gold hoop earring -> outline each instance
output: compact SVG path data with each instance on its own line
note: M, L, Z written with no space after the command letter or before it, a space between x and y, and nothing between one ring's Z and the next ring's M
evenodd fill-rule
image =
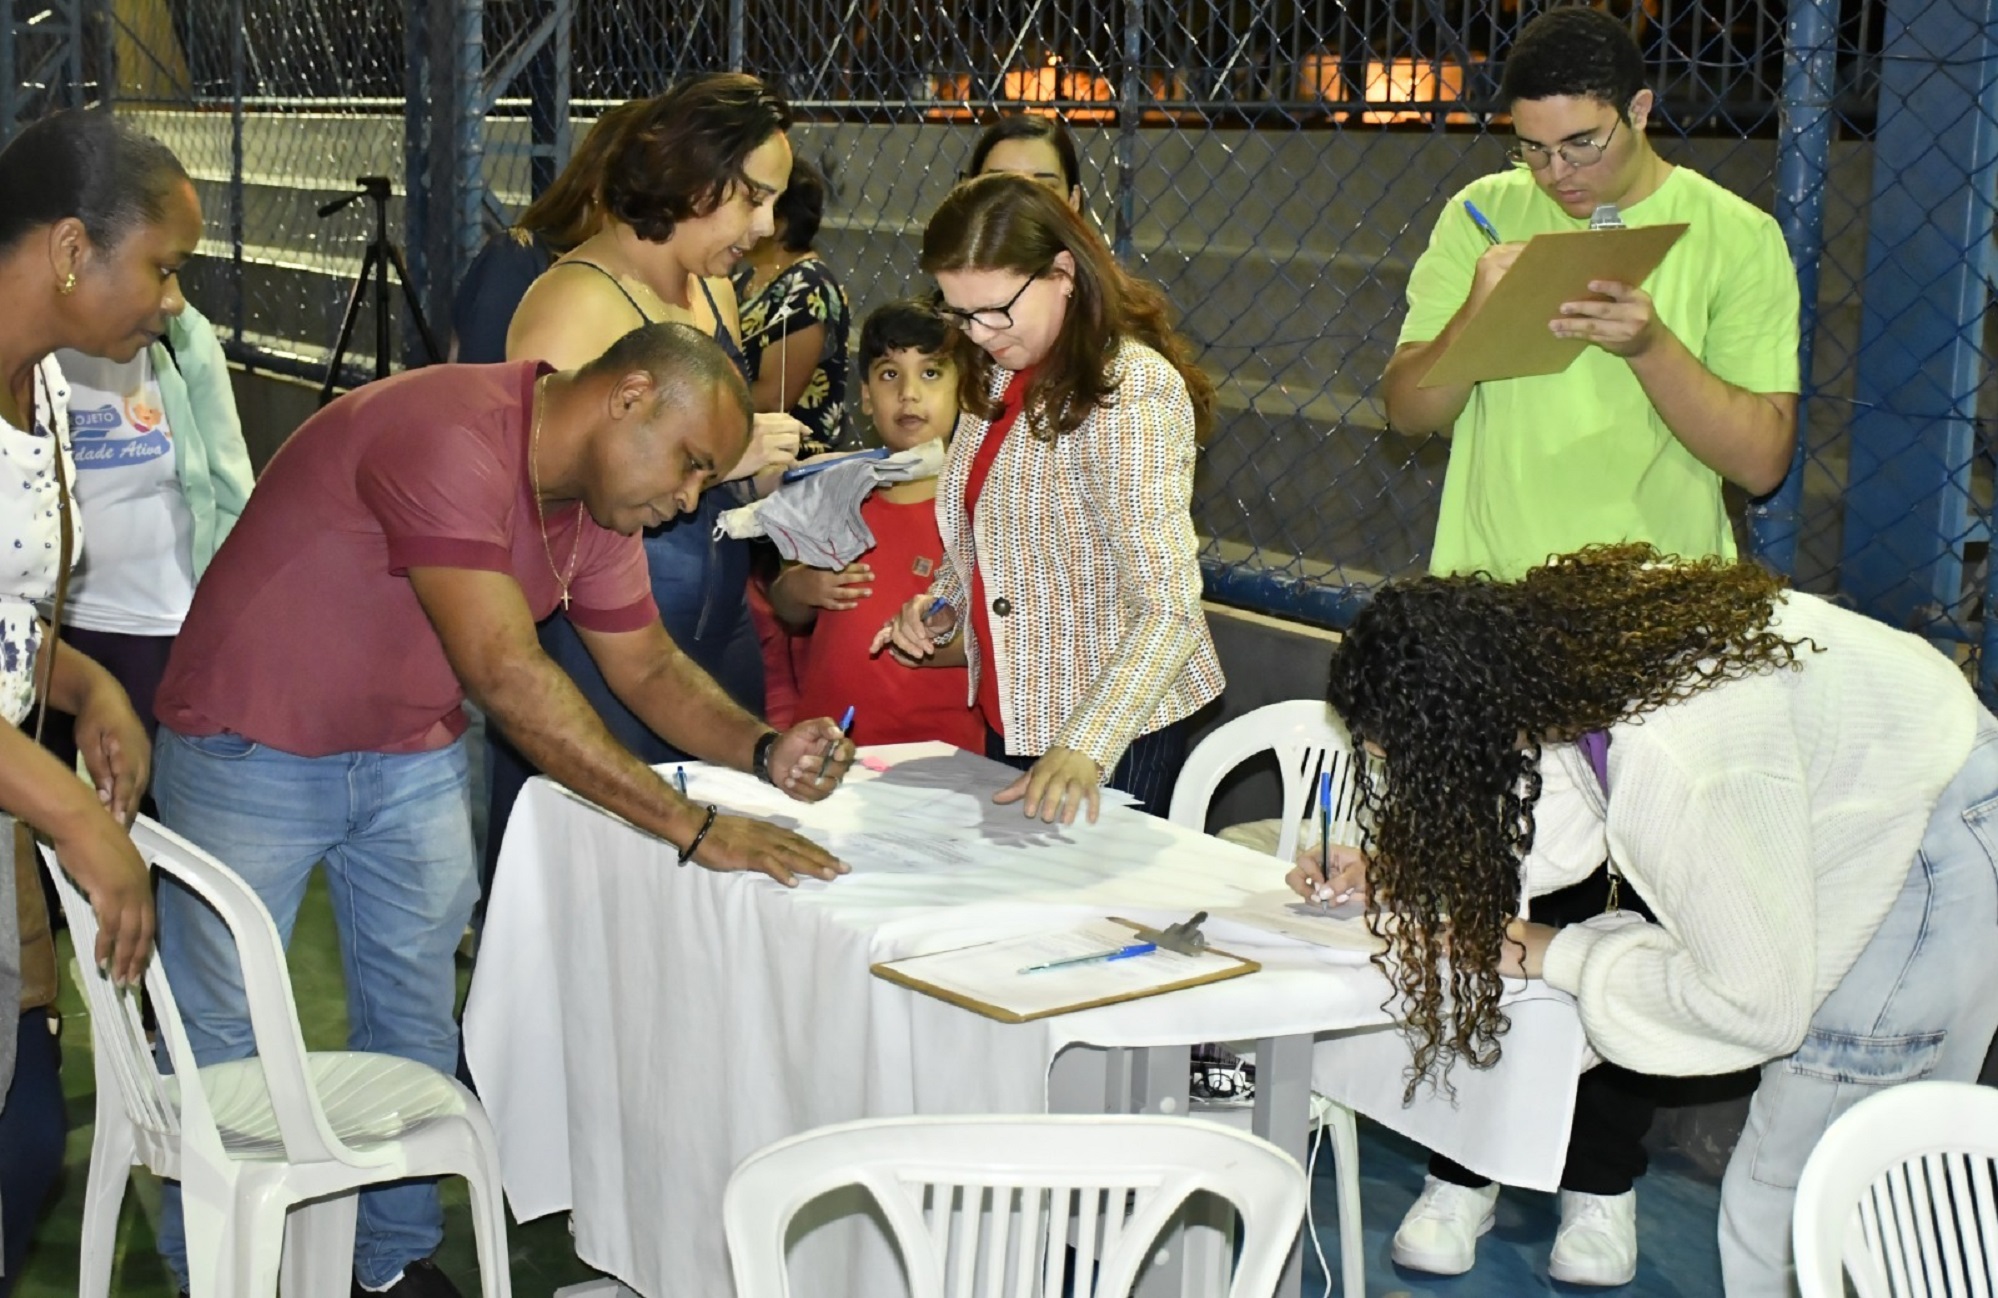
M77 279L73 270L68 272L64 281L59 287L59 294L66 296L72 294L76 287Z

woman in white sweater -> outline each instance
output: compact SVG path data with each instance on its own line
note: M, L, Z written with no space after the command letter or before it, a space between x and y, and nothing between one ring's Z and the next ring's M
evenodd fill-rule
M1366 885L1393 918L1385 967L1403 999L1419 1076L1437 1076L1459 1058L1488 1067L1501 1051L1501 976L1540 977L1575 996L1592 1045L1604 1058L1646 1074L1699 1075L1765 1066L1746 1129L1724 1179L1719 1237L1727 1292L1734 1297L1791 1292L1790 1211L1798 1175L1817 1138L1841 1111L1877 1088L1923 1077L1975 1079L1998 1019L1998 722L1978 704L1958 668L1922 640L1795 591L1750 564L1666 562L1647 546L1592 547L1504 584L1481 577L1422 578L1383 587L1333 655L1329 696L1355 738L1386 757L1366 792ZM1655 925L1622 910L1558 930L1521 919L1523 897L1567 885L1604 860L1658 915Z

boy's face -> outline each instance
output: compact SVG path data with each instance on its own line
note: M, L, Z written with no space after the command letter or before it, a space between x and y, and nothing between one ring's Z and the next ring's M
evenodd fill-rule
M870 363L861 392L861 408L872 420L882 442L897 452L950 435L958 415L958 373L953 359L946 353L928 353L912 348L890 350Z

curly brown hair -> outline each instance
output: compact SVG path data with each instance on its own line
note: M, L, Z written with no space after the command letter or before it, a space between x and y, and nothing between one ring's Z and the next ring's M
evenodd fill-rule
M669 240L680 222L712 213L735 187L750 185L744 169L749 154L790 125L793 116L786 102L755 77L737 73L713 73L690 77L645 102L635 120L625 123L606 158L601 202L606 213L630 226L640 238L657 244Z
M1520 909L1523 858L1533 845L1542 743L1565 741L1677 702L1729 680L1799 664L1799 645L1768 628L1784 582L1754 565L1723 560L1668 561L1647 544L1595 546L1554 560L1511 583L1483 575L1418 578L1386 584L1362 611L1333 653L1327 697L1358 745L1371 744L1386 756L1362 777L1362 823L1373 908L1369 924L1388 946L1377 961L1395 989L1413 1049L1408 1094L1426 1080L1444 1081L1458 1057L1481 1069L1496 1063L1508 1021L1499 1008L1505 927Z
M953 270L1007 270L1031 277L1046 274L1063 251L1072 257L1074 288L1058 338L1036 372L1025 401L1035 436L1048 440L1075 430L1098 407L1115 401L1117 385L1110 376L1117 341L1132 337L1158 351L1183 377L1193 409L1196 441L1204 444L1212 430L1213 383L1194 359L1192 345L1172 327L1172 311L1159 288L1122 270L1096 230L1048 188L1024 176L995 173L969 179L955 186L929 222L923 239L921 265L927 274ZM997 418L999 403L989 395L992 357L960 333L957 350L961 406L982 419Z

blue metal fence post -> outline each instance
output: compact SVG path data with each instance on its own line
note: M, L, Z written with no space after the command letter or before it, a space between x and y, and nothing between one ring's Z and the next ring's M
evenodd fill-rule
M529 62L523 78L528 82L530 145L530 194L537 197L550 186L569 159L570 143L572 35L574 0L553 0L553 29Z
M1982 263L1992 235L1994 180L1998 180L1998 0L1888 0L1876 134L1842 551L1841 585L1861 609L1891 623L1943 638L1961 634L1953 620L1962 598L1963 546L1972 531L1970 477L1975 445L1976 400L1985 365L1980 338L1991 294Z
M19 109L17 99L20 80L17 64L18 58L13 0L0 0L0 147L9 143L21 124L17 121Z
M1838 0L1793 0L1787 17L1783 84L1779 112L1775 213L1788 245L1800 288L1799 353L1801 387L1796 419L1797 441L1789 474L1776 492L1748 505L1750 551L1778 573L1795 574L1799 512L1815 384L1813 378L1814 345L1818 319L1819 275L1824 252L1824 213L1834 119L1831 110L1835 89Z
M245 259L245 99L247 88L247 35L243 0L230 0L230 72L231 76L229 206L230 263L229 270L231 343L243 347L247 318Z
M1115 196L1113 251L1119 260L1129 265L1134 251L1136 152L1143 91L1142 68L1145 0L1123 0L1122 65L1119 83L1117 159L1117 192Z
M428 169L429 203L427 290L422 301L426 315L441 335L448 325L453 288L484 238L483 118L485 87L483 0L430 0L429 131Z
M446 304L459 276L477 254L484 238L484 135L485 53L482 0L455 0L452 41L456 62L450 86L458 101L454 163L452 253L441 294ZM447 322L448 311L434 318Z
M430 293L430 160L429 137L431 88L430 65L431 0L404 0L404 176L403 239L411 298L423 305L427 318L438 318L430 314L434 300ZM422 363L421 340L405 318L402 349L404 366L412 367Z

